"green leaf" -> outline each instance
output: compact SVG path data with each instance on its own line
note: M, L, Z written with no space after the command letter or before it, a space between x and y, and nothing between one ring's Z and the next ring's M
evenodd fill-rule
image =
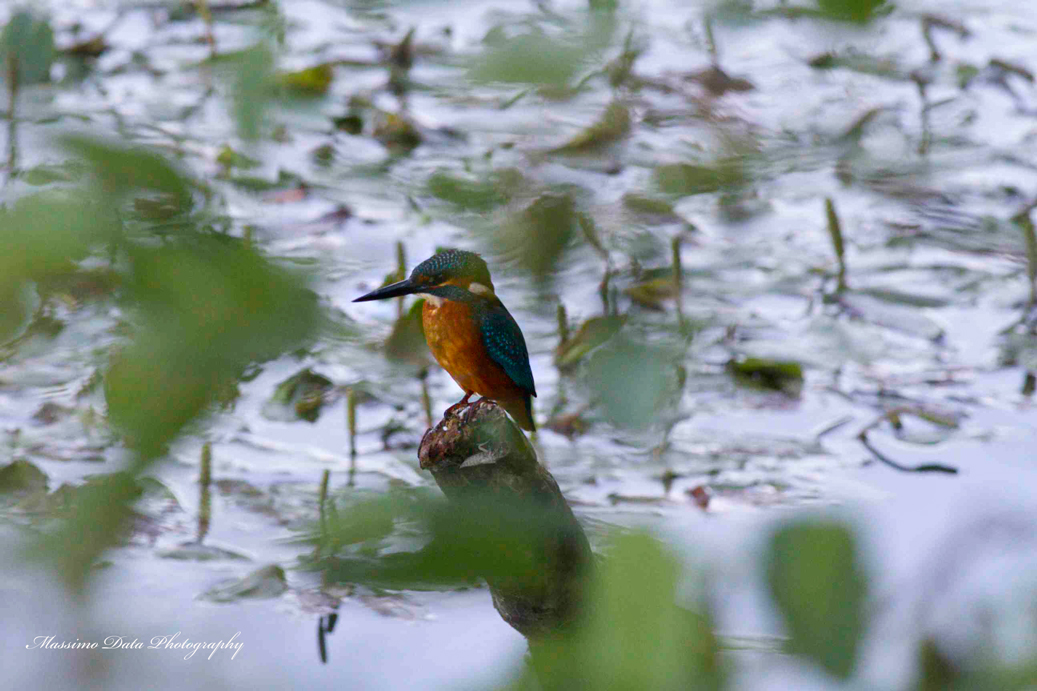
M852 674L856 663L858 649L866 627L864 604L867 587L867 579L861 568L854 536L845 526L832 522L816 520L804 520L782 528L772 538L766 554L768 584L770 592L782 615L789 634L788 651L813 661L835 676L845 680Z
M322 95L327 92L334 78L333 63L323 63L315 66L292 72L279 73L276 77L276 83L282 87L300 94L311 95Z
M538 280L546 280L554 271L561 256L577 233L578 215L574 198L568 193L544 193L524 209L511 216L498 233L497 241L501 252L517 256L521 264Z
M581 68L588 56L578 42L555 39L537 30L511 38L504 38L496 42L481 54L469 70L469 77L477 82L526 83L557 87L566 86Z
M594 317L583 323L577 333L557 348L555 355L555 365L562 370L570 369L592 351L610 339L619 331L626 319L625 316L612 315L603 317Z
M711 165L685 164L670 164L658 166L654 172L654 180L659 189L668 194L684 196L715 192L729 188L736 188L748 183L748 178L743 166L737 157L719 161Z
M130 147L96 138L79 135L71 135L63 138L64 147L89 163L103 191L117 200L134 192L149 191L169 196L173 205L178 209L190 208L192 185L185 172L157 152L137 147Z
M646 427L656 420L656 414L674 388L676 378L675 369L666 363L673 361L670 355L661 347L636 342L624 336L619 336L597 351L589 361L587 373L589 385L610 421L617 426L636 428Z
M274 55L265 44L260 44L240 54L235 64L236 72L234 78L233 101L233 113L237 126L239 135L246 141L257 139L260 135L266 110L270 99L270 88L273 82Z
M735 378L736 382L746 386L771 390L781 391L792 397L798 397L802 389L804 379L802 367L799 363L792 361L784 361L750 357L741 360L733 359L726 364L725 369Z
M822 12L830 18L861 23L865 23L876 17L887 13L893 9L893 5L886 0L817 0L817 4Z
M17 70L17 81L20 86L48 82L50 70L54 55L54 44L53 33L46 19L37 19L30 11L20 10L13 15L0 36L0 72L5 80L10 78L9 71L13 65Z
M558 153L572 153L590 150L617 141L626 135L630 130L632 121L629 109L622 101L612 101L598 120L564 144L551 151Z
M135 270L126 295L140 315L136 336L128 347L114 358L104 381L111 422L126 433L146 453L156 453L242 374L248 363L264 361L305 342L316 328L318 311L315 297L298 277L277 268L236 241L196 235L160 248L130 247L129 252Z
M591 590L588 620L577 630L552 638L530 642L536 674L545 689L719 689L723 687L723 670L720 664L719 648L708 617L681 608L676 603L680 571L678 562L658 541L645 534L628 534L614 541Z
M321 410L327 401L328 395L334 388L333 382L327 378L306 368L278 384L273 396L264 404L261 412L264 417L272 420L289 422L300 419L313 423L318 419Z

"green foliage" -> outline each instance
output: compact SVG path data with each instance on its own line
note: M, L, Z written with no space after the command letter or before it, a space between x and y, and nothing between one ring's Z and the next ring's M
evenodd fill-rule
M544 193L522 210L512 215L498 232L497 241L502 252L516 256L524 268L540 281L547 280L554 271L562 255L575 236L579 220L575 200L569 193Z
M579 133L566 143L552 150L559 153L572 153L590 150L611 143L624 137L631 129L632 119L628 106L620 101L612 101L597 121Z
M867 579L861 568L854 536L845 526L827 521L803 520L782 528L772 538L765 557L768 588L783 617L789 634L788 652L806 657L841 679L847 679L854 670L860 643L866 628L864 601L867 588Z
M134 273L127 297L139 310L139 327L132 343L114 358L104 384L111 422L133 439L144 453L156 453L178 433L183 426L204 410L251 362L267 360L305 341L317 326L317 300L298 277L277 268L236 240L198 235L161 248L129 247Z
M886 0L817 0L817 4L822 12L829 17L836 19L862 23L867 22L880 15L891 11L892 5Z
M804 377L802 367L799 363L792 361L783 361L760 358L731 359L725 366L738 383L748 386L771 390L781 391L791 396L798 396L802 390Z
M660 347L636 342L629 338L620 336L610 340L607 345L595 352L587 364L587 381L596 399L611 422L621 427L640 428L647 427L657 420L657 413L675 387L676 376L672 356Z
M608 555L591 591L588 620L576 629L531 644L533 667L512 689L542 688L546 691L568 689L593 689L623 691L638 691L642 689L723 689L725 675L719 659L719 645L713 633L709 617L676 606L677 589L681 574L677 561L655 540L646 534L631 534L619 538L607 549Z
M555 363L558 368L564 371L572 368L592 351L609 340L619 331L626 319L626 316L611 315L602 317L594 317L583 323L575 335L559 345L555 353Z
M324 63L297 71L281 73L276 76L276 82L279 86L301 95L318 96L326 93L334 78L334 72L332 63Z
M263 406L262 414L269 419L281 421L292 421L300 419L310 422L316 422L334 386L331 380L306 368L278 384L271 399Z
M131 515L130 504L141 494L133 476L148 466L183 428L234 385L247 366L276 356L306 341L317 327L317 302L302 278L272 264L236 238L214 234L191 219L196 184L158 153L74 135L63 139L66 149L85 164L87 184L82 189L41 193L22 199L0 214L0 231L5 251L0 252L0 289L9 293L27 280L44 281L77 271L77 262L100 250L124 260L128 270L119 296L134 324L132 339L112 358L103 382L110 423L126 435L139 454L126 473L110 475L77 489L60 525L42 539L46 544L29 551L59 562L58 571L74 591L79 591L100 551L121 541ZM154 234L173 213L188 219L160 244ZM119 211L133 205L136 230L131 236L121 231Z
M229 75L233 85L233 113L239 136L246 141L258 139L261 134L266 110L269 102L271 87L274 81L274 54L263 42L249 49L234 55L230 63Z
M429 193L438 198L452 203L462 208L475 211L486 211L506 203L510 200L516 186L522 182L522 174L513 168L492 173L487 181L473 180L443 172L437 172L430 176L427 185Z
M522 83L556 87L566 86L583 66L589 57L585 48L576 41L554 38L538 30L534 30L511 38L502 37L492 43L479 57L469 70L470 79L482 82Z
M38 18L26 10L20 10L14 13L0 36L0 73L6 81L11 77L10 69L16 70L16 80L19 85L30 85L49 81L49 74L54 55L54 45L53 32L47 20ZM8 83L9 90L14 87Z
M680 196L688 196L719 191L724 189L741 187L749 181L742 162L737 158L728 158L710 165L688 164L671 164L658 166L654 172L655 183L662 192Z
M181 169L156 152L137 147L130 147L96 138L79 135L69 135L62 140L67 151L88 165L94 181L99 187L103 200L116 204L126 203L131 194L144 192L168 198L173 208L180 210L188 209L192 203L192 184Z

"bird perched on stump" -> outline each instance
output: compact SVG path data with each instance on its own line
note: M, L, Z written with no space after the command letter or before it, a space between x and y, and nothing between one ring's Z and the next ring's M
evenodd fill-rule
M453 249L438 253L416 266L408 278L368 293L353 301L360 302L416 294L424 297L423 324L426 341L435 358L465 392L461 401L447 410L447 415L468 404L473 393L497 401L524 430L535 431L531 398L537 396L524 337L517 323L496 295L486 262L474 252Z

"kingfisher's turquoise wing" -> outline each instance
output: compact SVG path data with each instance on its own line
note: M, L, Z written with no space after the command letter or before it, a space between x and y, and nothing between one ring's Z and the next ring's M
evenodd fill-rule
M522 389L535 397L536 391L524 337L518 325L504 306L499 304L487 309L482 316L480 327L483 342L492 360L501 366L513 381Z

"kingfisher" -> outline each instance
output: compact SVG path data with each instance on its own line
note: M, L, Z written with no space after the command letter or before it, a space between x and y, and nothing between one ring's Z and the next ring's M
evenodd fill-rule
M531 398L537 396L525 341L518 324L495 293L487 264L477 253L451 248L438 253L417 265L406 279L375 290L352 301L361 302L415 294L425 298L422 319L426 341L434 357L466 394L445 412L448 416L468 404L473 393L495 401L526 431L535 431Z

